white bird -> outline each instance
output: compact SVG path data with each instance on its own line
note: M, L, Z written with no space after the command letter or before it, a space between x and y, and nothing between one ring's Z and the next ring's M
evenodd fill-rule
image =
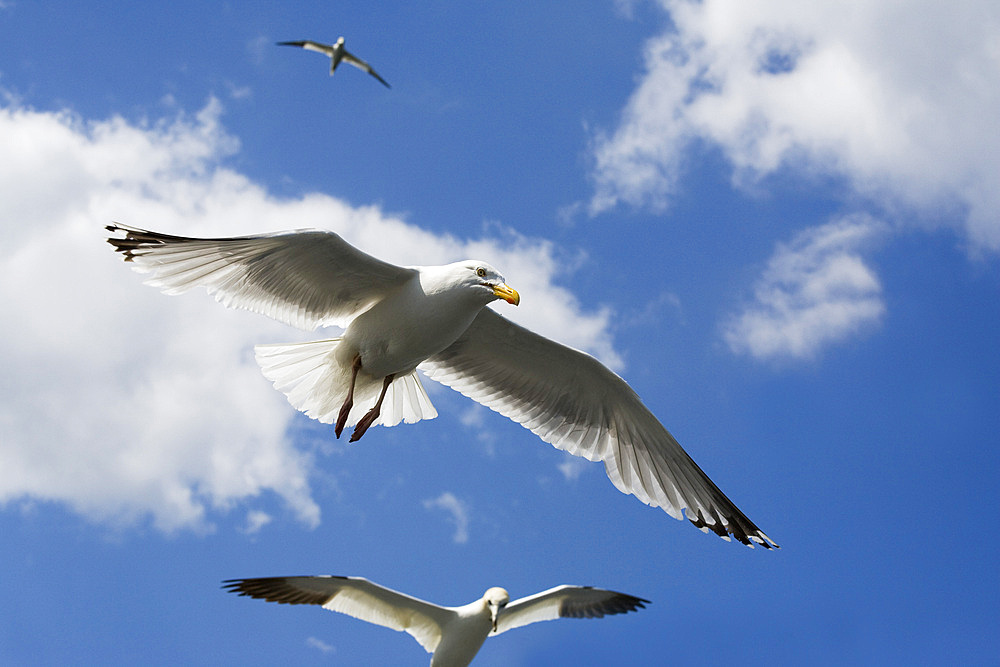
M470 663L488 636L494 636L509 630L536 622L561 618L595 618L634 611L649 604L648 600L617 592L589 587L563 585L511 602L507 590L493 586L478 600L460 607L442 607L381 586L363 578L321 575L309 576L236 579L223 582L225 590L241 595L286 604L313 604L375 624L411 634L427 652L432 653L430 667L462 667Z
M332 76L341 62L346 62L370 74L388 88L392 88L368 63L347 51L344 47L345 38L341 36L333 46L309 40L278 42L278 45L294 46L321 53L331 58L330 76Z
M498 298L517 306L521 297L490 264L475 259L442 266L403 267L383 262L351 246L333 232L305 230L244 237L205 239L178 237L115 224L106 229L125 236L107 239L137 271L152 274L146 282L174 295L200 285L226 306L247 309L307 330L329 325L345 328L342 337L305 343L256 346L256 358L263 372L297 409L324 423L335 423L337 437L345 426L357 424L350 441L356 441L373 423L388 426L430 418L437 414L421 384L416 369L517 422L556 447L593 461L601 460L614 486L679 519L686 517L704 532L711 530L728 541L730 534L745 545L777 546L725 496L646 407L626 382L590 355L555 342L511 322L485 306Z

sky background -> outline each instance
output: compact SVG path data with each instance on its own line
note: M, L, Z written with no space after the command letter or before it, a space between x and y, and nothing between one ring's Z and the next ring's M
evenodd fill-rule
M497 584L519 597L563 583L609 587L652 600L648 610L608 619L537 624L487 640L475 664L995 664L1000 659L998 537L1000 398L1000 45L1000 6L989 0L963 2L617 1L508 5L459 2L60 3L0 2L0 486L0 662L7 664L426 664L427 656L411 637L314 608L278 606L223 593L223 578L326 573L361 576L440 604L465 604ZM111 220L180 235L235 235L304 227L330 228L371 254L402 264L434 264L477 256L497 266L523 299L502 314L599 357L623 376L722 490L782 548L775 553L723 542L615 490L599 464L567 456L509 421L428 380L438 419L372 431L352 446L292 409L253 363L252 345L319 338L252 314L224 309L201 291L171 298L143 285L103 240ZM273 43L304 38L332 42L340 35L392 85L391 91L353 67L328 77L328 59Z

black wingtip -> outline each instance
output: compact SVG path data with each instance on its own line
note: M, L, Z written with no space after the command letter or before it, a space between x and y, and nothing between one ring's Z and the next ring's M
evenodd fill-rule
M768 550L781 549L778 545L747 519L743 517L744 526L740 521L724 522L716 513L711 514L713 520L710 524L699 509L696 516L688 515L689 521L702 531L710 530L724 539L729 540L730 536L742 544L751 547L760 546Z
M124 233L124 237L118 238L114 237L106 239L108 243L115 247L116 251L122 253L126 262L132 261L137 254L142 254L141 250L155 246L161 246L177 241L185 241L184 237L174 236L113 223L114 224L105 226L106 230L115 233Z
M615 591L603 591L610 594L608 598L598 603L574 601L568 598L562 601L559 610L560 617L567 618L602 618L607 615L614 615L632 612L645 608L646 603L651 605L651 601L628 594Z
M297 605L298 604L323 605L331 599L331 595L314 591L299 589L287 583L288 577L266 577L262 578L234 579L223 581L223 590L242 596L283 604Z
M105 230L112 233L124 232L125 236L121 238L110 237L105 240L114 247L116 251L122 253L124 261L129 262L133 261L134 254L133 251L138 245L134 239L130 235L130 230L116 223L105 226Z

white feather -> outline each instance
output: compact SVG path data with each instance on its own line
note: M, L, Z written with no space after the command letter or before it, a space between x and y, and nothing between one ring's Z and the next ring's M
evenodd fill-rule
M349 387L350 372L336 363L336 350L341 338L302 343L259 345L255 347L255 355L264 375L274 383L275 388L285 394L292 406L322 423L334 423ZM403 421L410 423L433 418L438 414L425 391L415 370L394 379L387 390L379 418L374 423L389 427ZM382 382L359 374L355 387L355 402L347 421L347 426L352 426L374 405L382 386Z

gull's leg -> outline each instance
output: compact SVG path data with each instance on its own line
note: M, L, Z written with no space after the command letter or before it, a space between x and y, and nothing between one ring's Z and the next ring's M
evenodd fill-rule
M384 378L383 385L380 395L374 407L365 414L357 424L349 442L355 442L361 438L374 420L380 415L380 409L388 388L394 378L394 374L390 374Z
M358 354L354 359L352 365L352 374L347 397L340 411L335 427L335 433L338 440L343 430L350 412L353 406L353 396L357 375L361 367L361 358Z

